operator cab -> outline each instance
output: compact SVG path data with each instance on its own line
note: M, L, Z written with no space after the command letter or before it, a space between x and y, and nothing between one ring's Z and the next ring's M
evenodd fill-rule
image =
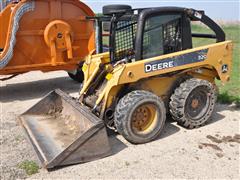
M128 62L132 62L176 52L192 48L192 37L209 38L213 38L220 42L225 40L225 35L223 31L215 22L205 15L203 11L198 11L191 9L176 7L160 7L156 8L134 9L130 6L126 5L109 5L103 7L103 13L105 17L109 17L110 23L110 28L109 49L111 62L117 62L125 59ZM216 34L193 34L191 30L191 21L200 21L209 27Z

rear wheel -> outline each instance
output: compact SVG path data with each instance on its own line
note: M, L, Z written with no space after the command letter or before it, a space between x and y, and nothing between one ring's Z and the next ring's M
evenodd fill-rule
M165 123L166 116L166 112L164 104L162 100L156 95L146 91L137 90L129 93L122 98L119 102L116 108L114 121L118 132L126 138L130 142L136 144L140 144L149 142L153 140L160 134Z
M213 85L209 82L205 80L197 79L193 78L184 82L176 89L174 93L171 97L170 106L170 112L174 120L175 120L181 125L185 127L190 129L198 127L206 123L206 122L210 117L211 116L215 106L216 100L216 91Z

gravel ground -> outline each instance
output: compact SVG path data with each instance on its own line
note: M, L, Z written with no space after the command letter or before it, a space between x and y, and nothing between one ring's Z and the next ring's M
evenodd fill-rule
M144 145L133 145L125 141L121 136L117 135L111 136L110 141L113 147L114 155L103 159L88 163L63 168L50 172L40 168L39 173L29 176L22 170L18 168L18 164L26 160L39 162L34 152L25 137L22 130L17 123L17 117L29 108L47 93L55 88L59 88L73 96L77 96L79 85L68 78L65 72L55 72L51 73L31 72L17 77L6 82L1 82L0 91L0 106L1 119L0 128L1 132L0 141L0 156L1 160L0 179L22 179L26 178L35 179L108 179L129 179L172 178L230 179L240 179L239 164L239 142L240 144L239 133L240 110L232 106L217 104L217 111L207 125L198 129L192 130L187 130L179 126L174 122L168 121L161 136L155 141Z

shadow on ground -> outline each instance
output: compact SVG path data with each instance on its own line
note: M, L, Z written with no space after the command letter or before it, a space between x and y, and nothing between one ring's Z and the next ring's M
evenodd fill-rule
M169 136L170 136L180 131L180 128L178 127L174 124L173 123L173 122L168 120L165 125L163 129L162 133L158 139L157 140L159 139L166 138Z
M218 112L224 111L220 109L217 109L217 112L216 110L207 122L206 122L205 126L207 126L215 123L225 118L226 117Z
M35 81L23 83L9 84L0 88L0 102L6 102L19 101L35 99L37 98L41 98L51 91L55 89L60 89L64 91L64 92L71 93L78 92L80 84L76 82L75 82L68 77L61 77L57 78L49 79L45 80Z
M164 126L163 130L159 137L155 140L153 141L156 141L160 139L167 138L167 137L172 135L178 132L179 130L180 132L180 128L173 123L173 121L167 121L165 125ZM125 144L124 144L118 139L117 138L118 133L114 132L111 130L107 129L110 142L111 145L116 145L116 149L113 149L114 154L115 154L127 147Z
M121 141L118 137L118 133L115 132L109 129L107 129L109 140L110 147L112 148L112 154L109 156L114 156L114 155L119 153L125 149L126 148L128 148L127 144ZM166 122L164 129L164 130L160 136L155 141L159 140L160 139L165 138L174 134L181 130L180 129L180 128L170 122ZM54 168L49 171L56 171L69 166L64 166L62 167ZM80 164L75 164L78 165Z
M215 110L209 120L203 125L198 128L201 128L203 126L207 126L215 123L219 121L220 121L225 118L225 116L219 113L226 110L227 111L236 111L239 109L233 108L227 105L217 104L215 108ZM172 128L169 128L169 130L166 130L166 128L164 128L164 132L167 133L171 133L166 131L172 130L170 131L174 131L174 127L176 132L177 131L181 130L178 127L173 124L175 122L168 113L167 117L167 121L168 121L165 126L165 127L168 126L172 126ZM190 130L192 129L187 129L186 127L186 130ZM176 129L178 128L178 130Z

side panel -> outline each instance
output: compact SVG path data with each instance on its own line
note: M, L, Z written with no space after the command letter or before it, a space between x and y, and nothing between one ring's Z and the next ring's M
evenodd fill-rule
M132 83L144 78L147 78L168 73L179 71L191 68L202 67L208 67L212 68L216 70L219 78L224 82L229 81L232 67L232 44L229 40L224 42L210 45L192 49L170 54L152 58L140 61L134 63L130 63L125 66L124 70L119 79L119 84ZM155 66L151 66L152 63ZM146 70L150 70L147 73Z
M230 80L230 76L232 67L232 44L230 41L226 41L226 42L210 45L166 55L161 56L136 62L127 64L114 69L112 77L108 82L103 92L105 96L103 110L107 107L109 107L115 99L117 95L119 90L123 85L128 84L138 89L143 89L154 92L156 95L164 97L162 98L167 98L169 92L174 85L177 79L180 77L188 75L198 78L205 79L213 83L214 83L215 78L220 78L222 82L226 82ZM147 64L151 66L151 71L146 72L146 68Z
M145 90L153 93L162 98L163 101L167 103L171 95L175 89L175 88L179 86L180 83L184 81L184 78L191 77L202 79L206 80L214 84L215 84L216 71L212 69L212 70L204 68L199 68L201 69L188 69L188 70L178 74L172 75L174 76L160 77L156 77L148 78L129 84L128 89L131 90L137 89L138 90ZM120 91L125 90L126 92L124 93L127 93L126 89L123 89L122 90L123 85L117 85L119 86L114 86L109 93L106 99L106 108L107 108L111 107L113 102L116 102L117 99Z

